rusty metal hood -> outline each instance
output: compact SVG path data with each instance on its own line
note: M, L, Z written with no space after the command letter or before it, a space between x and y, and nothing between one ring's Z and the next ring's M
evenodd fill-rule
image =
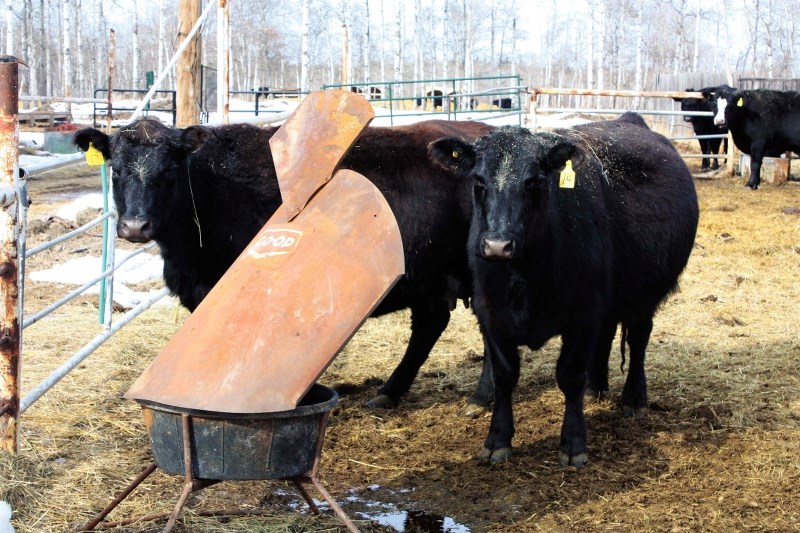
M256 413L292 410L404 272L402 242L395 218L381 193L364 177L348 169L331 173L373 115L362 96L342 91L313 92L273 137L272 150L285 203L271 218L144 373L134 383L124 397L190 409L229 413Z

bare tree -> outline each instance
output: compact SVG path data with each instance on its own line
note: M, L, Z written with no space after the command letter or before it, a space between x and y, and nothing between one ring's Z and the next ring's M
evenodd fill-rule
M309 87L309 82L308 78L309 74L309 18L310 0L303 0L301 9L302 11L302 28L301 51L301 66L300 87L301 91L306 91Z

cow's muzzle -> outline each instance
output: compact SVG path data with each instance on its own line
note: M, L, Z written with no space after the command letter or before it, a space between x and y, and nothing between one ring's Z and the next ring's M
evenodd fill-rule
M141 243L149 242L153 237L152 225L149 220L138 218L123 218L118 222L117 233L118 237L126 240L130 242Z
M476 249L476 254L481 257L493 260L510 260L516 258L519 254L519 247L517 239L512 235L495 232L486 232L479 237Z

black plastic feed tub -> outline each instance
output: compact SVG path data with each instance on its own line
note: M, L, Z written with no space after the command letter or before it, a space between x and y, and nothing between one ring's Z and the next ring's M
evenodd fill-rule
M315 383L294 410L268 413L246 414L219 413L177 408L137 399L141 406L156 465L164 471L176 474L185 474L187 470L184 457L184 417L188 417L188 435L191 458L192 476L197 479L216 480L250 480L281 479L304 475L311 471L321 449L328 413L338 403L339 395L332 389Z

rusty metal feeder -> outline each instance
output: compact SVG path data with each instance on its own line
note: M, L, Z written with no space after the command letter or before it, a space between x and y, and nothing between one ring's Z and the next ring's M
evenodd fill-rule
M350 531L358 530L319 482L318 469L329 412L339 400L335 391L314 382L404 273L402 242L395 218L381 193L365 177L348 170L333 171L374 115L366 99L343 90L311 93L269 141L284 202L208 295L124 396L141 404L155 459L110 505L82 529L88 531L121 523L103 522L104 518L157 468L185 476L185 487L163 531L170 532L190 493L223 480L284 479L292 481L313 511L319 512L306 487L314 486Z

